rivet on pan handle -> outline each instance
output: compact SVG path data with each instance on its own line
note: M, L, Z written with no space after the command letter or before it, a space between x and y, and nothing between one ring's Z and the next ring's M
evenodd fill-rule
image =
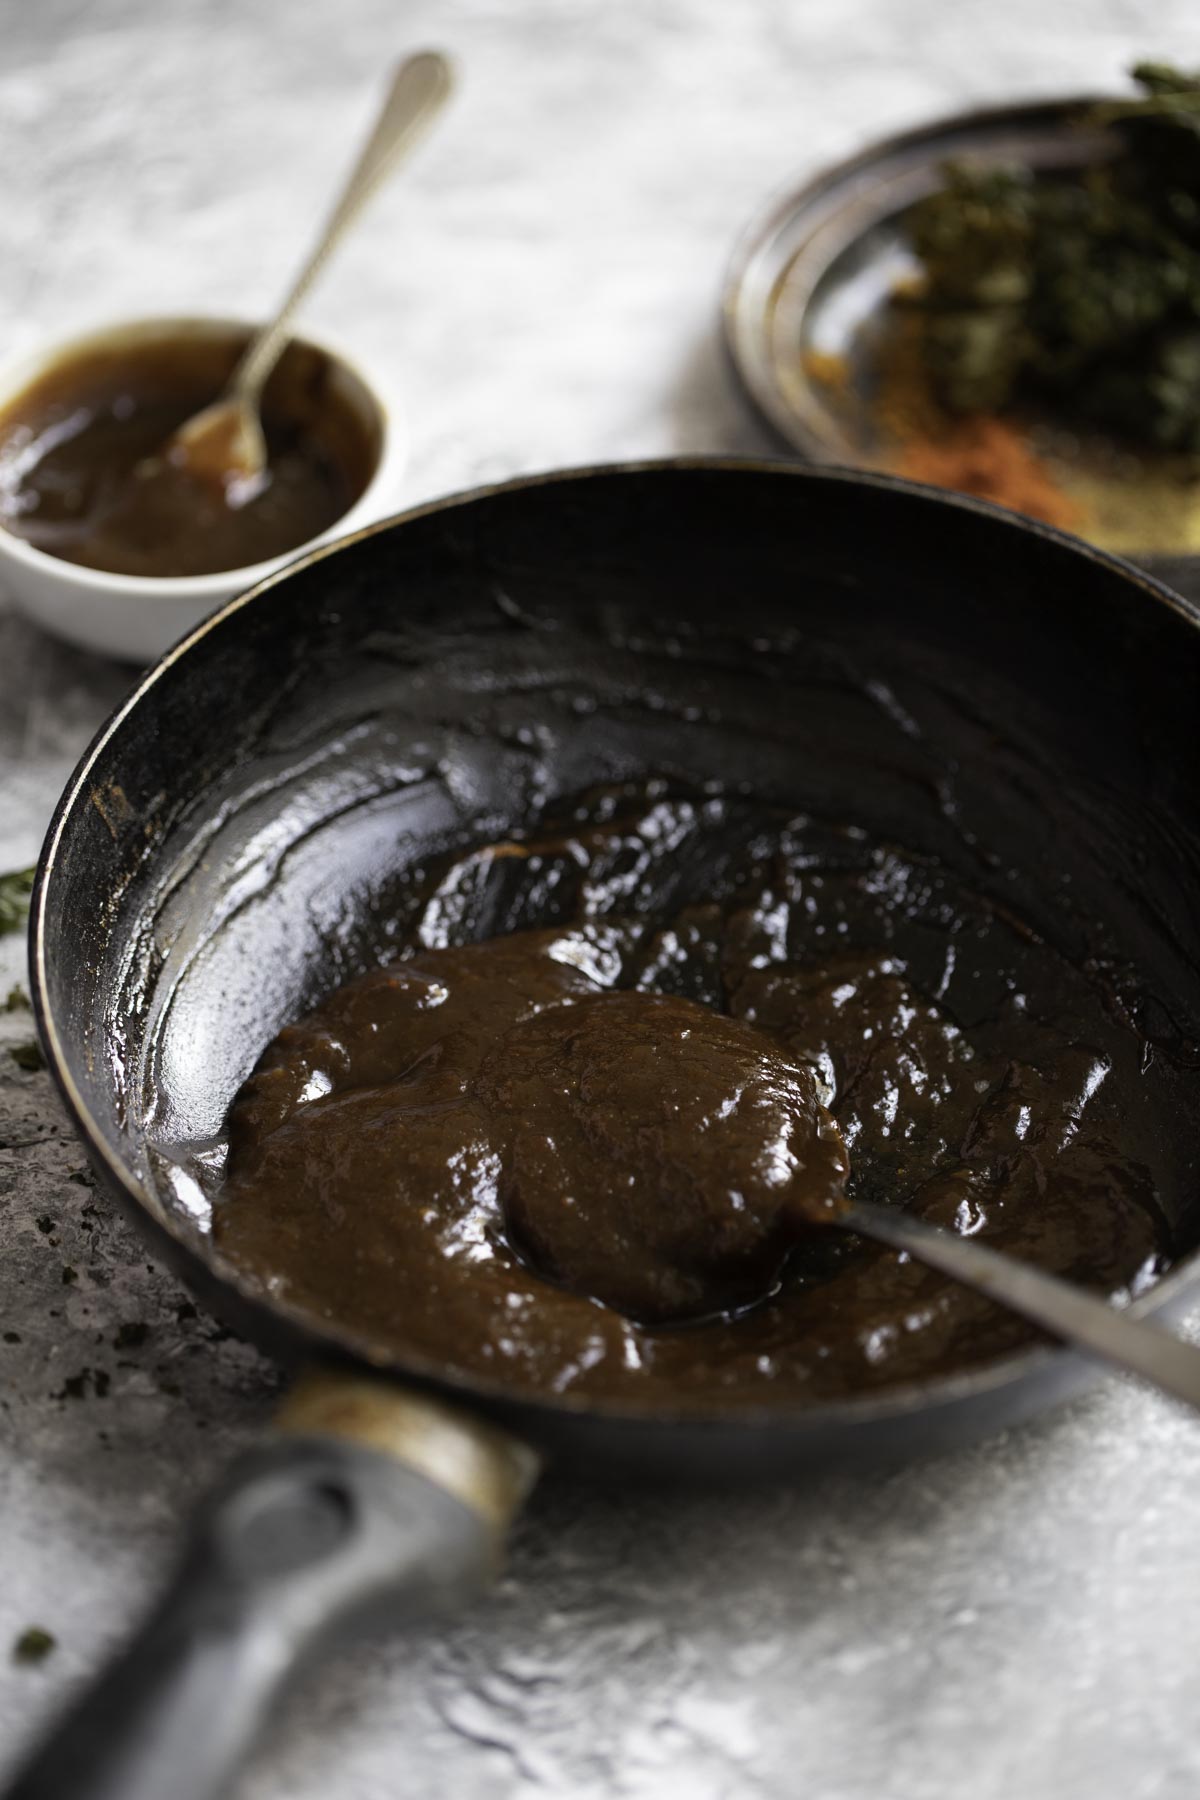
M213 1800L226 1791L286 1680L318 1649L376 1620L425 1617L462 1602L495 1572L510 1521L537 1475L536 1455L494 1426L370 1376L323 1371L305 1377L285 1402L275 1439L242 1455L197 1513L182 1561L163 1598L122 1653L34 1754L6 1792L9 1800Z

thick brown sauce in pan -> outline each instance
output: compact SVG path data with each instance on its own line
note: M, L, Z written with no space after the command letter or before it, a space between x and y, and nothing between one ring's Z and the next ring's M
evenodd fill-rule
M530 841L475 850L429 873L407 955L336 992L272 1043L232 1108L228 1176L213 1219L220 1250L272 1292L394 1348L531 1392L641 1397L686 1405L833 1398L987 1359L1029 1339L1029 1327L914 1264L813 1223L840 1190L844 1168L825 1102L850 1153L849 1192L901 1206L1109 1293L1141 1287L1166 1263L1170 1241L1157 1196L1155 1096L1132 1032L1108 1014L1101 994L1042 941L934 869L883 844L738 800L676 798L651 785L588 796L561 825ZM503 934L462 948L483 927Z

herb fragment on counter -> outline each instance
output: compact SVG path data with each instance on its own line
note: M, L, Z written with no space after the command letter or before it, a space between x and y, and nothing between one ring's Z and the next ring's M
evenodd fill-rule
M27 1628L17 1637L12 1646L11 1658L14 1663L20 1665L35 1665L45 1660L56 1647L57 1641L53 1634L44 1628L36 1625Z
M149 1336L150 1326L142 1321L124 1321L118 1329L113 1340L114 1347L120 1350L141 1347Z
M1072 179L1037 177L1028 169L949 165L944 188L918 202L908 215L911 238L925 275L919 291L896 297L919 320L919 352L938 400L951 414L994 413L1024 400L1046 402L1063 415L1157 450L1200 455L1200 77L1152 63L1134 68L1141 96L1097 105L1081 115L1081 125L1109 132L1115 152Z
M0 936L22 929L28 916L29 900L33 888L34 870L30 868L0 875Z
M62 1389L51 1395L54 1400L80 1400L86 1397L90 1387L92 1394L97 1398L107 1397L111 1384L111 1376L106 1370L84 1367L75 1375L65 1379Z
M35 1039L28 1042L12 1047L10 1053L13 1060L21 1070L27 1073L36 1073L44 1070L46 1066L40 1046Z
M15 986L10 989L1 1011L9 1014L21 1010L27 1011L31 1010L31 1003L28 996L20 986Z

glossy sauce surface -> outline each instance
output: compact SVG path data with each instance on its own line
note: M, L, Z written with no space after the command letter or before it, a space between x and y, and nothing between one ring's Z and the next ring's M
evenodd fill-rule
M262 409L269 463L264 487L243 504L233 504L221 489L160 458L152 473L144 470L179 426L218 397L237 360L238 340L179 337L66 356L0 410L0 526L53 557L115 573L154 578L200 575L245 567L294 549L341 518L365 490L379 452L365 423L333 380L330 359L310 346L292 343L267 386Z
M1109 1013L1103 994L1022 926L893 845L723 796L680 797L655 784L586 796L566 819L523 842L484 847L429 870L408 956L341 989L269 1047L232 1109L228 1176L213 1217L220 1250L268 1288L385 1346L529 1392L641 1397L677 1407L829 1399L1000 1355L1033 1335L1020 1321L887 1251L819 1228L819 1209L840 1187L838 1139L821 1126L826 1102L850 1154L849 1192L911 1210L1110 1293L1142 1287L1170 1258L1156 1162L1155 1088L1137 1037ZM799 1152L783 1179L771 1178L781 1139ZM501 934L475 947L455 947L486 924ZM718 1310L700 1323L664 1326L682 1313Z

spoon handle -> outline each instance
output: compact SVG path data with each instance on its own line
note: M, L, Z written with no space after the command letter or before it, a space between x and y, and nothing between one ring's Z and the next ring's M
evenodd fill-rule
M288 338L293 315L346 232L377 187L422 136L451 93L453 79L450 63L438 52L423 52L404 61L395 73L381 113L329 217L326 227L273 320L252 339L232 376L228 392L244 402L255 403Z
M1034 1323L1066 1343L1144 1379L1165 1392L1200 1411L1200 1349L1152 1325L1133 1319L1102 1299L1052 1275L972 1240L921 1221L898 1209L856 1201L837 1216L839 1225L905 1252Z

